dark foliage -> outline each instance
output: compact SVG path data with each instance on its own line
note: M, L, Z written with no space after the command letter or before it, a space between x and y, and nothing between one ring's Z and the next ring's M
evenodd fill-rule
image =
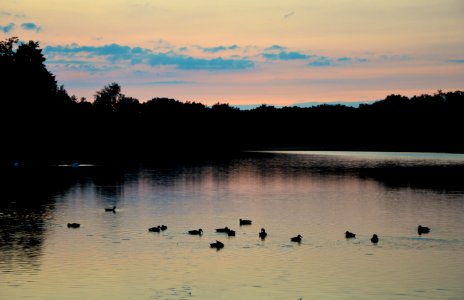
M54 75L47 70L44 64L45 59L37 42L20 43L16 37L0 42L0 107L0 127L2 139L2 164L11 164L15 161L44 163L69 161L118 162L158 161L168 159L186 159L203 155L208 157L226 155L249 149L309 149L464 152L464 141L461 137L461 122L464 109L464 91L445 92L439 91L433 95L421 95L410 98L399 95L389 95L383 100L356 108L339 105L322 105L308 108L292 107L277 108L273 106L263 105L252 110L242 111L221 102L210 107L194 102L181 102L173 99L155 98L143 103L122 94L120 84L112 83L97 91L93 103L68 95L64 88L57 85Z

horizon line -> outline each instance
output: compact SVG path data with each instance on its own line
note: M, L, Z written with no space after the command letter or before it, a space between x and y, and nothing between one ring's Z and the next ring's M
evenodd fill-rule
M378 100L358 101L332 101L328 102L316 101L298 102L288 105L272 105L263 103L259 104L245 104L229 105L233 107L237 108L241 110L251 110L264 105L277 108L291 107L295 107L306 108L313 107L321 105L342 105L350 107L358 108L362 104L371 104L378 101L380 101L383 99L376 99Z

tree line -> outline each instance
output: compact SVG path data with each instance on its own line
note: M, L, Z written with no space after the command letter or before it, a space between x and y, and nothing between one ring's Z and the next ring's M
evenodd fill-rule
M462 138L462 121L464 109L464 91L438 92L432 95L420 95L409 98L401 95L389 95L384 100L361 105L357 108L340 105L321 105L307 108L295 107L277 108L266 104L251 110L241 110L224 103L218 103L210 107L198 102L182 102L174 99L156 98L143 102L123 94L119 83L110 83L96 93L92 102L69 95L63 86L58 86L55 77L45 66L45 58L37 42L21 43L14 37L0 42L0 126L3 151L1 157L2 164L14 161L45 162L81 161L104 162L129 162L171 159L181 159L202 156L221 156L254 149L306 149L339 150L415 151L464 152L464 142Z

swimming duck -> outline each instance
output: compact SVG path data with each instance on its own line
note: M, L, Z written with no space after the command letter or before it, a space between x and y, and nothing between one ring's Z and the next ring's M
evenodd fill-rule
M105 211L110 212L117 212L115 211L116 207L116 206L111 207L113 208L105 208Z
M243 225L251 225L252 221L251 220L241 219L239 220L240 226Z
M79 228L80 226L80 224L78 223L68 223L67 226L69 228Z
M203 231L201 228L197 230L192 230L188 231L189 234L194 235L202 235Z
M223 232L228 233L230 229L227 227L223 227L225 228L220 228L216 229L216 232Z
M219 250L220 249L224 247L224 244L221 242L217 240L216 241L215 243L210 243L210 247L213 248L215 248Z
M264 228L261 228L261 232L259 233L259 237L263 240L266 238L267 234L268 233L266 233Z
M371 242L375 244L378 243L379 239L377 235L375 234L374 233L371 239Z
M348 238L355 238L356 234L352 233L353 232L346 231L345 233L345 237Z
M291 238L291 241L300 243L302 238L302 237L300 234L296 236Z
M237 233L233 230L229 229L228 233L227 231L228 236L235 236L236 234Z
M161 225L160 228L163 232L164 231L167 229L167 226L165 225Z
M419 225L417 231L418 229L418 234L420 235L424 233L428 233L430 232L430 228L423 226Z
M156 227L149 228L148 230L151 232L160 232L161 228L160 226L156 226Z

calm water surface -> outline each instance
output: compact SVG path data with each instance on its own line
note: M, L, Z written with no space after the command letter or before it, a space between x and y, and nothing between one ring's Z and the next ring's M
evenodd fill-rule
M0 196L0 299L464 299L464 156L447 154L332 152L281 152L247 153L242 157L223 161L117 169L100 166L56 166L46 170L25 171L19 168L2 177ZM236 229L236 236L231 238L214 230L226 226ZM148 227L166 224L169 229L160 233L148 232ZM419 224L429 226L431 233L419 236L416 229ZM226 246L218 252L208 246L217 239ZM205 231L202 237L188 235L187 230L201 228ZM239 218L253 219L252 226L239 226ZM269 234L262 242L257 234L263 226ZM380 242L375 246L369 241L373 233L379 234ZM300 244L290 242L290 238L299 234L304 237ZM344 239L346 229L356 233L356 239ZM66 228L68 222L78 222L82 226L77 229ZM105 212L104 207L117 206L117 213Z

